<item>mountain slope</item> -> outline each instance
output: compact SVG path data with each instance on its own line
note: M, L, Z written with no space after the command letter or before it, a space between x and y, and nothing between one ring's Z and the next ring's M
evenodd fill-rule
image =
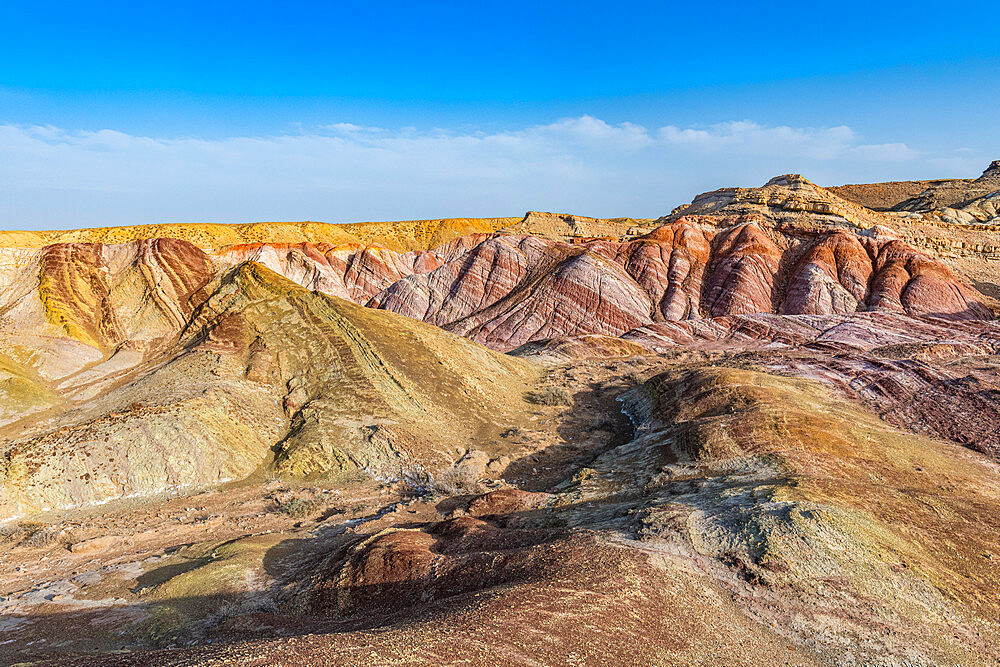
M43 271L35 298L66 303L67 285L95 287L87 294L122 321L143 323L142 332L156 331L146 310L155 308L162 335L173 343L160 347L110 347L118 332L94 308L56 309L58 323L21 321L15 347L42 329L54 350L89 350L88 367L34 386L44 403L41 413L5 426L0 505L8 516L45 508L76 505L242 478L259 469L273 467L278 474L397 477L406 472L449 465L474 443L489 451L489 441L516 412L532 371L523 362L500 356L430 326L308 291L257 264L244 263L199 287L205 299L187 312L161 307L150 293L92 281L99 264L71 261L59 275L65 285L49 294L43 291L48 271ZM145 265L135 256L131 265L116 278ZM158 263L168 261L154 248L149 251ZM40 366L44 376L54 374L53 364ZM24 382L23 372L6 383Z

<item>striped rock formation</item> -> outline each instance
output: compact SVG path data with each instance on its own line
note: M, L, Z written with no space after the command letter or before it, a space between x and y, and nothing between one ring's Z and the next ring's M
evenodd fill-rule
M875 211L849 198L929 200L971 211L963 196L985 182L843 188L840 196L796 176L782 176L759 188L730 188L703 195L657 222L532 213L521 219L411 221L338 226L315 223L164 226L0 234L0 663L46 660L54 664L628 664L999 664L1000 647L1000 324L993 318L1000 237L988 224L952 224L931 211Z
M372 298L366 305L422 319L502 351L533 341L572 334L620 335L649 323L762 312L821 315L877 310L960 319L989 319L992 313L972 290L960 283L945 264L890 236L835 229L800 237L779 233L759 220L683 217L635 240L623 242L597 241L577 246L527 237L494 237L431 272L408 275Z
M444 465L449 462L427 449L436 432L455 433L455 445L491 426L477 415L503 411L488 407L518 396L528 369L439 329L504 352L547 339L581 352L596 344L608 355L648 348L649 336L687 336L690 344L706 330L719 339L740 335L753 314L824 317L869 312L958 321L993 317L980 294L964 284L943 261L915 249L882 224L886 217L840 199L797 176L774 179L763 188L711 192L639 237L635 221L607 221L531 213L515 227L542 230L543 235L501 233L500 220L481 225L486 231L454 236L467 222L399 223L405 244L258 241L214 248L223 231L202 228L204 250L191 241L168 238L131 240L125 243L61 242L35 249L19 246L4 248L0 276L0 421L5 441L3 472L6 512L88 502L247 475L262 464L293 476L320 474L399 474L405 465ZM177 456L203 458L198 471L175 465ZM616 238L572 237L572 233L622 230ZM281 229L281 233L313 234L323 230L300 225ZM267 231L251 225L231 231L242 238ZM134 459L112 455L129 438ZM76 453L96 447L106 454L83 461ZM437 235L450 237L432 248L416 247ZM361 225L348 230L384 234L383 227Z

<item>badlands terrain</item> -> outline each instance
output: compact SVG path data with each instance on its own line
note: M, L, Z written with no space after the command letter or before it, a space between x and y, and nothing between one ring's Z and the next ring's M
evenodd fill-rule
M498 665L991 665L1000 662L1000 289L1000 161L977 178L819 187L798 174L779 176L760 186L707 192L657 220L609 219L531 212L522 218L456 219L338 225L317 223L179 224L0 234L0 662L72 665Z

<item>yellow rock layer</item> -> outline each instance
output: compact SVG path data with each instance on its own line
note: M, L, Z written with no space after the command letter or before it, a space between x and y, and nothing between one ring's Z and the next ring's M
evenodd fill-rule
M173 223L66 230L36 231L0 231L0 247L38 248L57 243L74 242L119 243L152 238L174 238L188 241L203 249L215 250L237 244L260 242L287 243L379 243L396 251L427 250L457 237L475 233L489 233L519 222L522 218L457 218L449 219L333 224L317 222L264 222L240 224L196 223Z

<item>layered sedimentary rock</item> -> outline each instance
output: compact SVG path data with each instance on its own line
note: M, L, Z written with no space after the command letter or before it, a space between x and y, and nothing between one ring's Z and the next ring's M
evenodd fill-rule
M961 283L942 261L918 251L881 224L887 219L836 197L801 178L786 175L758 189L730 189L699 196L692 205L659 221L659 226L643 236L567 243L551 237L560 224L574 234L611 222L531 213L518 223L521 228L553 226L546 237L489 233L458 236L432 249L399 251L373 243L260 243L232 245L207 253L190 242L173 239L143 240L120 244L60 243L36 250L5 248L0 306L0 389L5 397L2 419L10 421L72 401L83 401L108 391L139 370L159 372L192 345L207 316L217 320L205 335L224 340L226 330L239 331L246 314L230 314L218 294L260 283L246 280L248 262L265 267L310 290L420 319L504 352L530 342L596 335L610 354L642 339L641 332L613 344L615 337L662 323L692 322L673 331L710 331L727 317L760 313L822 316L871 311L953 319L988 319L992 315L977 293ZM259 335L245 332L219 349L243 351L249 361L248 378L261 378L281 366ZM439 220L440 225L401 223L400 238L428 240L463 227ZM243 238L267 231L253 226L230 230ZM226 235L213 232L201 240L210 248ZM293 225L295 234L309 235L311 228ZM110 236L140 232L107 229ZM289 386L285 390L296 397L305 390ZM740 335L738 326L723 335ZM277 292L296 290L291 283Z
M642 236L596 239L558 240L560 224L571 234L623 228L626 223L529 213L519 225L547 229L546 235L480 233L455 237L430 249L397 250L373 243L258 242L205 251L187 240L149 239L120 244L58 243L38 250L6 249L0 301L0 420L7 425L6 466L9 511L75 503L243 476L266 464L288 475L351 474L399 475L405 466L447 464L446 458L417 456L439 431L481 432L486 423L474 415L491 412L493 376L503 395L523 381L525 370L470 344L412 322L416 318L502 352L547 339L570 354L596 345L608 356L648 345L650 338L667 336L693 345L697 336L740 337L752 314L827 316L872 311L957 320L990 319L993 313L940 260L918 251L883 225L880 215L840 199L799 177L785 176L757 189L730 189L704 195ZM410 243L449 234L462 225L400 225L400 235ZM104 453L91 465L48 455L69 444ZM132 442L137 464L111 454L140 423L144 434ZM216 457L196 471L168 462L197 456L204 449ZM244 237L262 231L251 227L232 231ZM393 415L386 423L371 420L375 414ZM164 450L162 442L186 443ZM221 237L201 239L213 247Z
M558 240L598 238L611 238L616 239L622 236L636 236L649 231L651 220L627 218L601 219L577 215L530 211L521 220L514 224L508 225L498 230L502 234L529 234L533 236Z
M945 207L935 212L942 221L957 224L984 225L1000 225L1000 178L997 178L996 190L955 207Z
M633 330L618 339L596 336L568 336L526 345L515 351L518 356L556 360L591 358L626 358L638 355L724 355L761 368L814 379L853 399L860 400L885 419L903 429L913 430L962 445L1000 461L1000 390L994 358L1000 351L1000 325L997 321L948 320L886 312L869 312L834 315L796 315L755 314L655 323Z
M509 230L524 234L535 234L557 240L603 236L617 237L622 235L639 233L650 220L628 218L602 219L548 213L528 212L522 217L480 218L456 218L386 222L369 222L334 224L318 222L264 222L239 224L175 223L67 230L37 231L0 231L0 247L35 249L58 243L93 243L116 244L152 238L171 238L187 241L206 251L219 251L230 246L263 243L295 244L312 243L382 245L398 252L431 249L463 236Z
M1000 581L1000 327L987 305L1000 255L990 226L947 223L939 212L873 211L848 200L863 188L839 196L792 175L761 186L710 192L655 223L531 213L513 221L436 221L335 229L307 224L157 228L191 238L131 239L143 230L69 232L57 242L0 249L0 630L0 662L78 656L70 664L338 664L381 663L558 664L996 664ZM953 209L989 213L990 199L977 195ZM180 651L112 656L98 652L172 647ZM886 189L910 200L931 187Z
M507 349L536 338L545 338L566 333L619 333L639 325L648 319L652 306L650 298L618 263L604 255L557 242L530 237L500 237L484 242L461 257L423 276L411 276L390 287L369 302L369 306L420 318L498 349Z
M652 322L762 312L789 314L825 314L881 310L954 318L990 318L991 312L972 291L959 283L945 265L888 234L864 234L841 228L795 237L770 230L765 221L744 218L721 219L684 216L632 242L595 241L577 247L528 237L498 237L487 240L461 257L427 273L405 277L371 299L367 305L420 318L503 351L531 341L573 334L617 335Z
M885 222L885 216L841 197L809 181L799 174L786 174L772 179L762 186L755 188L725 188L700 194L689 204L678 207L669 215L656 221L661 223L673 220L685 215L722 216L755 215L767 218L779 224L789 224L797 227L814 228L830 224L846 224L859 228L869 228Z
M459 237L479 233L488 233L521 222L522 218L455 218L449 219L333 224L317 222L266 222L241 224L175 223L70 230L36 231L0 231L0 246L15 248L38 248L58 243L93 243L116 244L151 238L172 238L186 241L206 251L221 250L234 245L261 243L295 244L302 243L343 243L381 244L400 252L429 249Z
M569 335L597 334L616 336L647 323L760 312L788 314L826 314L881 310L954 318L991 318L986 298L963 285L944 262L917 250L887 226L891 219L840 198L798 176L782 176L757 189L728 189L700 195L691 205L658 221L659 226L642 236L566 243L549 236L498 234L461 237L433 250L398 253L380 246L298 244L293 246L266 244L233 247L217 255L222 262L256 260L307 287L429 322L504 352L528 342ZM523 222L540 226L538 214L529 214Z
M113 245L93 244L59 244L47 247L27 258L5 275L7 286L0 296L0 368L10 377L0 385L6 406L22 406L18 409L0 410L0 424L62 402L62 397L77 395L80 399L99 394L101 379L131 370L175 343L197 304L206 297L205 286L216 275L210 259L203 252L188 243L167 238Z
M402 277L416 273L425 273L442 265L441 255L426 251L394 252L384 247L358 244L257 244L231 246L217 256L220 262L235 264L251 261L261 264L309 289L363 303Z

